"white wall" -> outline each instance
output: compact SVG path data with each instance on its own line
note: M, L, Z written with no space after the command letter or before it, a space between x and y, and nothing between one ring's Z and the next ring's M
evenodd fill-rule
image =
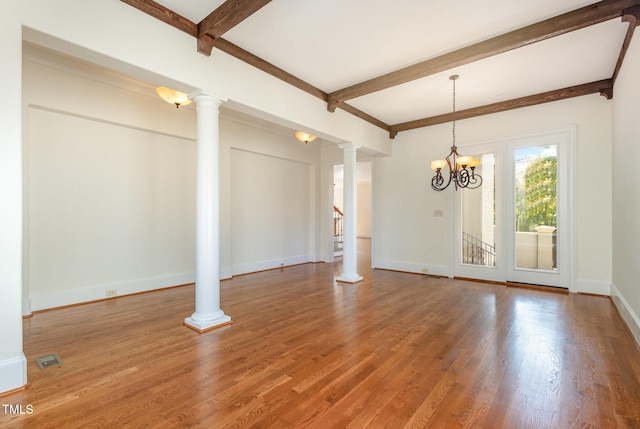
M26 60L23 67L23 105L25 109L26 232L25 282L31 299L31 309L36 310L104 298L109 290L116 290L119 295L192 282L194 278L195 160L195 143L191 137L195 128L195 113L193 109L176 110L156 97L142 95L119 87L107 74L85 78L57 67Z
M176 109L158 98L153 88L143 84L134 91L122 88L122 78L70 61L61 61L36 49L24 65L25 142L27 181L25 279L33 310L53 307L104 298L109 290L116 290L118 295L194 282L195 146L192 136L196 128L195 111L189 106ZM237 274L317 260L319 233L317 229L319 144L300 144L290 132L267 131L243 115L223 111L220 123L221 178L221 274L223 278Z
M577 124L576 165L576 189L570 190L576 201L576 221L575 226L577 241L576 264L577 270L576 289L582 291L609 293L611 278L611 122L612 102L598 95L591 95L457 122L458 144L498 140L574 124ZM450 246L449 227L450 191L436 192L431 190L430 183L433 173L429 166L431 159L440 159L448 153L451 145L451 124L444 124L399 134L393 142L393 157L376 159L374 175L374 230L377 267L419 272L424 268L435 274L448 275ZM444 217L434 217L434 210L443 210Z
M233 275L289 265L320 260L320 229L318 225L320 202L319 176L320 146L314 142L306 145L295 140L290 132L285 135L265 131L235 120L223 118L221 122L221 164L228 165L223 171L221 195L221 205L228 208L228 216L222 215L223 230L228 230L230 249L228 261L220 263L226 277Z
M193 167L195 156L195 143L153 133L32 108L29 114L29 239L28 244L29 286L33 309L36 310L106 297L106 290L114 290L121 294L192 282L194 267L194 186Z
M430 159L440 159L446 148L446 143L450 138L450 129L440 126L434 126L423 130L400 133L393 142L393 157L375 159L373 171L373 205L374 267L413 272L420 272L425 268L435 274L447 275L449 243L448 244L449 213L446 209L443 217L433 218L433 209L448 208L446 195L438 194L432 191L430 187L431 172L429 165ZM435 142L445 142L443 146Z
M5 1L2 6L3 12L0 16L0 51L3 57L3 64L0 70L0 92L3 96L3 103L0 103L0 203L2 207L0 213L0 345L0 393L24 386L27 382L26 361L23 351L22 342L22 198L21 98L21 37L20 4Z
M640 123L638 115L640 111L640 84L637 79L640 74L640 40L637 32L632 41L619 76L615 84L614 105L613 176L613 289L614 301L634 334L636 340L640 345L640 289L637 284L640 277L640 264L638 263L640 252L640 179L637 162L640 157Z
M310 189L311 169L309 165L275 157L234 149L231 158L231 207L233 215L231 225L233 274L243 273L287 265L311 261L309 236L311 215L311 196Z

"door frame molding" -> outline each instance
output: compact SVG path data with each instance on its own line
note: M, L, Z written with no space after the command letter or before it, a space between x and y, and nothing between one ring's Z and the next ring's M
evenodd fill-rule
M507 153L507 145L511 142L515 142L556 134L566 134L566 179L567 183L565 196L558 195L566 201L567 221L567 259L566 263L567 277L566 281L569 292L577 293L576 284L577 272L576 253L576 239L575 182L576 172L575 166L577 131L577 124L567 125L504 137L460 144L457 145L462 153L472 153L474 147L489 146L495 145L501 148L502 153L496 155L496 163L501 159L506 164ZM450 191L449 198L449 209L453 216L452 220L449 224L450 247L449 264L449 277L456 277L458 244L457 229L459 229L458 222L460 222L459 201L458 195ZM496 240L496 245L505 250L507 237L502 234ZM502 165L500 174L506 174L506 166ZM503 269L504 276L502 281L506 281L506 264Z

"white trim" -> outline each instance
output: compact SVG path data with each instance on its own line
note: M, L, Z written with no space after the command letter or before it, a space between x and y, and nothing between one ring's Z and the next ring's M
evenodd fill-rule
M0 362L0 393L14 390L22 387L27 384L27 360L23 353L18 356Z
M107 297L107 290L117 289L117 296L121 296L174 286L193 283L195 282L195 272L186 272L177 274L118 282L93 285L79 288L61 290L47 293L32 293L31 297L32 311L58 307L103 299Z
M441 265L435 265L415 263L400 261L385 260L377 259L374 264L374 268L420 274L426 274L449 277L449 266ZM428 270L428 273L423 272L424 269Z
M454 214L451 229L451 254L452 276L462 277L501 282L506 281L506 241L505 234L498 228L494 228L494 240L496 249L495 266L475 266L462 263L461 240L458 239L462 236L462 220L460 208L462 204L462 193L467 190L451 191L452 196L450 210ZM459 146L461 153L473 152L476 156L494 154L495 176L495 207L496 225L504 224L505 203L504 192L504 182L503 178L507 175L505 171L508 163L505 162L508 141L494 141L486 143L476 143ZM489 185L486 183L481 186Z
M309 263L314 261L313 255L301 255L297 256L287 257L277 259L273 259L247 263L233 265L231 268L231 272L232 276L243 274L251 273L278 268L294 265Z
M575 207L575 193L570 191L574 189L575 179L575 156L577 133L577 125L571 124L536 132L459 145L460 152L480 151L484 150L493 151L496 155L496 166L501 161L503 165L496 168L496 176L503 174L503 182L509 174L507 170L513 166L506 159L508 154L513 152L513 148L526 145L530 141L556 137L561 140L558 145L558 160L565 168L558 173L564 177L559 179L562 183L558 191L558 198L566 202L561 208L566 212L566 221L562 227L565 235L565 248L562 254L558 253L558 258L562 260L563 271L558 275L547 275L541 272L532 273L535 278L529 282L545 284L552 280L550 284L567 288L571 292L578 292L576 284L577 270L576 260ZM458 253L457 227L460 220L458 207L460 203L454 198L450 198L454 201L452 212L455 216L453 224L450 228L452 273L457 275L469 273L469 277L483 278L483 274L489 280L505 281L510 277L516 277L512 280L521 281L518 277L513 275L518 271L508 268L514 264L508 251L507 237L501 237L496 227L496 237L496 270L485 270L474 275L474 268L461 265L459 259L455 257ZM500 190L502 185L499 180L496 185L496 199L502 191L509 198L509 189ZM503 206L507 202L498 201L496 209L498 216L507 209ZM508 218L503 220L505 230L511 227L507 224ZM594 289L603 290L601 284Z
M640 319L624 297L616 287L615 284L611 284L611 293L612 299L621 316L629 328L638 346L640 346Z
M588 279L577 279L575 283L575 290L570 290L571 292L592 294L610 296L612 288L611 283L604 281L600 281Z
M229 266L225 267L220 267L220 280L227 280L232 278L233 276L232 272L232 268Z
M213 329L217 327L223 326L231 323L231 318L220 310L223 314L213 319L204 321L195 320L194 316L188 317L184 319L184 324L189 327L193 328L197 331L204 332Z
M453 192L449 192L448 199L448 203L449 213L453 213L453 216L449 218L449 238L450 236L449 250L448 278L454 278L456 274L457 260L456 254L458 249L456 242L457 231L459 227L460 217L460 213L458 209L458 203Z

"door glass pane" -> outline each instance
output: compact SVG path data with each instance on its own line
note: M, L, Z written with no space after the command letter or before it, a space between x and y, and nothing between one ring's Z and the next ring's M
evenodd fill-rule
M546 145L522 148L514 150L515 174L514 182L515 190L515 223L516 227L515 236L515 267L522 269L553 271L557 270L556 257L557 199L557 145Z
M496 262L495 256L495 157L492 153L479 156L472 155L481 159L481 163L475 171L483 177L483 183L478 189L466 189L460 190L461 196L462 242L462 252L461 259L463 264L495 267Z

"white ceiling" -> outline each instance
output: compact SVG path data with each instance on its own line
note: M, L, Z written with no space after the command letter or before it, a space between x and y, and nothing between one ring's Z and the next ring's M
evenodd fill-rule
M455 2L440 0L274 0L223 35L225 39L320 89L328 93L519 28L594 3L588 0L459 0ZM611 78L628 26L618 18L460 67L350 100L349 104L390 125L450 112L452 108L451 81L447 78L452 74L460 74L457 84L457 110L464 109L572 86ZM195 23L199 22L225 1L221 0L156 0L161 4Z

